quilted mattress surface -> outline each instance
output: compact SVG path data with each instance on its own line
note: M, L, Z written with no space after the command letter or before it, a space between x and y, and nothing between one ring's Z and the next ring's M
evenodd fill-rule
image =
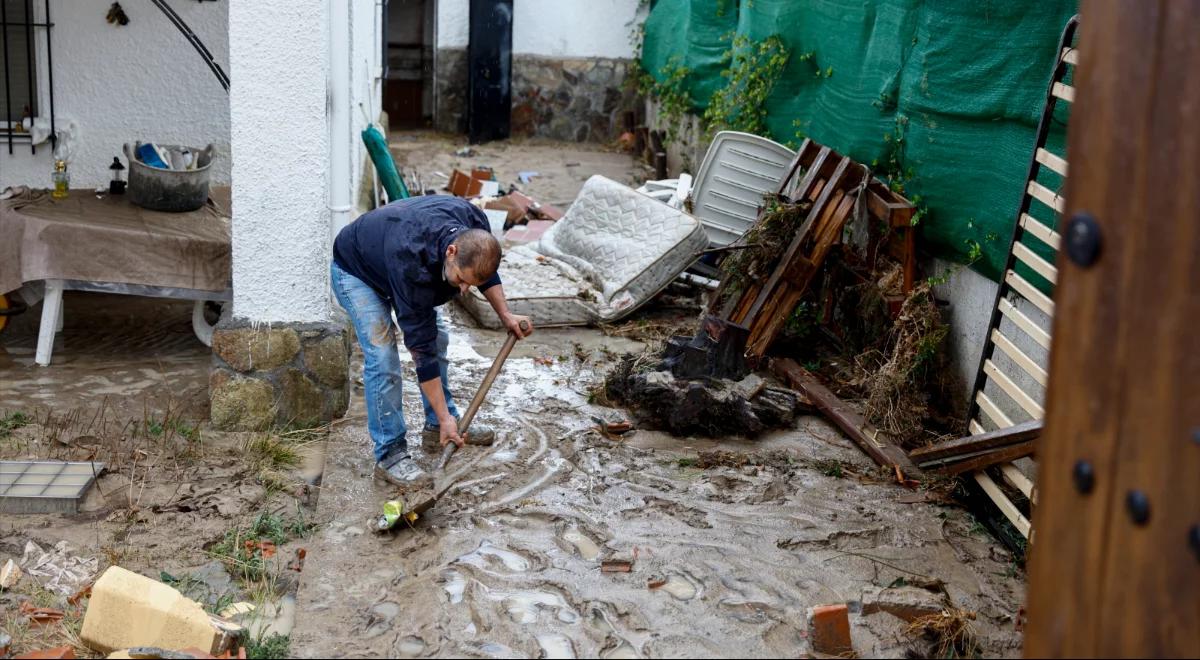
M499 267L508 304L514 314L527 315L540 327L583 325L620 320L661 291L707 247L708 237L697 218L599 175L590 177L563 218L554 224L538 242L507 250ZM500 328L499 320L482 294L473 289L458 300L485 327Z

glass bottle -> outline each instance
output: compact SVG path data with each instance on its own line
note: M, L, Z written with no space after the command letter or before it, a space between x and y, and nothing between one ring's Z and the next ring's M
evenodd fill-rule
M68 197L70 178L67 169L66 162L62 160L55 160L55 170L53 174L54 189L51 196L56 199L64 199Z

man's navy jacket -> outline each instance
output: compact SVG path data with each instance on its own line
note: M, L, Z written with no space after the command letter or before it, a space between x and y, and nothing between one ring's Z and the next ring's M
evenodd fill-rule
M486 214L462 198L445 195L430 195L411 198L386 205L364 214L341 230L334 242L333 259L340 268L367 284L392 305L406 345L414 360L419 381L424 382L438 377L436 308L458 294L459 290L444 279L445 251L460 232L470 229L490 230ZM498 273L478 287L481 292L500 283Z

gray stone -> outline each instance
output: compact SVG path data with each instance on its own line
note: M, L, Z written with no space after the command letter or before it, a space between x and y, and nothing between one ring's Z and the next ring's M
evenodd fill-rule
M435 118L436 125L439 130L462 133L466 131L466 98L468 69L465 49L439 49L436 56L437 67L435 79L437 88L437 114Z
M561 65L562 69L565 73L569 73L578 78L590 71L595 67L595 59L563 59Z
M345 415L349 405L350 388L348 382L339 388L330 388L325 390L325 400L321 418L324 421L337 419Z
M231 577L221 561L212 561L190 573L190 584L188 588L183 590L184 595L201 602L210 608L215 607L226 594L235 593L237 590Z
M601 115L594 115L589 122L589 137L594 141L605 141L604 136L608 136L611 132L609 119Z
M222 327L220 323L214 332L212 342L213 352L232 368L240 372L260 371L273 369L289 363L299 353L300 339L295 329L287 327L282 328L265 326Z
M215 369L210 377L210 417L213 425L219 429L229 431L249 431L264 430L270 427L275 418L274 389L268 381L238 376L224 369Z
M513 67L514 73L514 87L552 88L557 86L562 79L562 66L560 61L553 59L526 56L522 57L514 57Z
M764 379L756 374L751 373L744 378L733 385L733 389L741 396L748 399L760 392L764 386Z
M512 64L512 134L575 141L610 142L623 128L621 113L636 106L638 96L635 91L622 88L629 69L629 60L602 58L554 58L530 55L515 55ZM438 102L436 124L441 131L464 132L466 127L468 66L465 49L442 49L438 51L437 82Z
M609 88L604 91L604 97L601 106L601 111L606 115L610 115L621 106L623 100L620 90L613 88Z
M589 98L585 94L579 93L573 97L568 109L568 111L574 119L582 119L587 117L591 108L591 103Z
M318 340L305 343L303 354L304 363L307 370L317 377L320 383L331 388L339 388L347 383L349 368L349 352L345 337L345 332L331 333Z
M325 392L299 369L289 368L279 375L279 392L276 421L281 426L307 427L322 421L325 413Z
M546 133L538 133L555 139L564 140L573 139L573 124L565 117L559 116L554 118L546 128Z
M611 82L613 75L613 70L612 66L601 63L596 65L584 75L583 80L589 85L597 87L602 87L607 85Z

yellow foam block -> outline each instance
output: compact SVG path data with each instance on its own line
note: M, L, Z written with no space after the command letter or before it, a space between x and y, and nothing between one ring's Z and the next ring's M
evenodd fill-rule
M198 603L185 597L172 587L114 565L107 570L94 585L82 626L81 639L90 648L102 653L145 646L174 650L189 648L208 649L215 655L224 635L212 623L209 616Z

